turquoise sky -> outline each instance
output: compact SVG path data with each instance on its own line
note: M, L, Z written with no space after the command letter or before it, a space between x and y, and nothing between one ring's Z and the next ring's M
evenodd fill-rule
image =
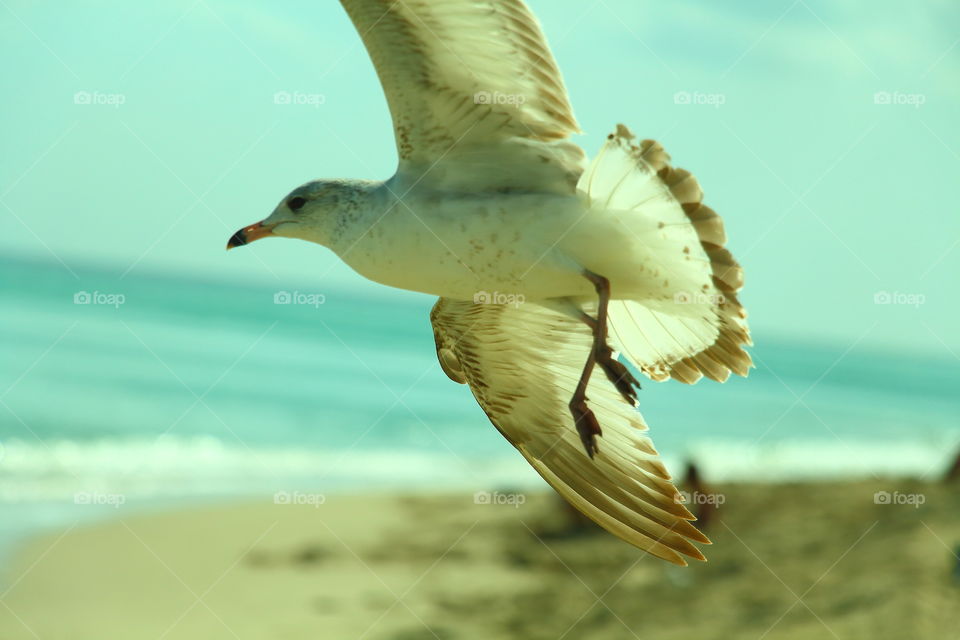
M756 331L828 341L841 350L858 343L960 355L957 333L960 213L954 193L960 167L960 6L949 0L895 5L867 2L656 3L633 0L531 0L559 62L585 135L579 141L591 155L617 121L663 142L677 164L694 171L707 191L707 202L725 217L734 252L747 268L746 302ZM1 0L0 47L3 116L0 120L0 251L62 263L66 271L94 261L124 274L162 270L198 277L323 288L349 286L369 295L382 289L353 275L324 248L291 241L268 241L227 255L224 242L235 229L264 217L289 190L308 179L325 176L386 178L397 160L386 105L371 64L352 26L337 2L256 2L209 0L138 3L110 0L64 3ZM282 91L313 96L312 104L275 104L274 95Z

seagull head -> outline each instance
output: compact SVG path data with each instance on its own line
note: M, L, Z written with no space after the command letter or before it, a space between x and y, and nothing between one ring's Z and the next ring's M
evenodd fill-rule
M302 239L325 245L329 244L329 230L336 225L337 213L348 198L355 190L343 181L337 180L318 180L303 185L297 188L284 198L267 218L239 230L229 238L226 249L230 249L248 244L261 238L274 236L296 238Z

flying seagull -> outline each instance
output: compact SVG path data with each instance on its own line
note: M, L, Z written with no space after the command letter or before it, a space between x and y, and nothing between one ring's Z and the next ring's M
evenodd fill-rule
M745 312L737 298L743 271L726 248L722 219L702 201L702 189L690 172L674 167L660 143L638 139L619 124L592 161L569 137L579 132L560 73L537 22L522 0L341 0L373 60L392 115L400 166L387 181L317 180L294 189L265 220L241 229L229 239L228 249L270 236L300 238L328 247L358 273L384 285L440 296L431 313L439 364L450 379L468 386L491 422L561 496L612 534L652 554L679 565L705 557L692 542L710 543L698 529L652 444L637 405L638 382L620 358L651 379L694 383L703 376L723 382L731 372L745 376L752 362L742 346L750 344Z

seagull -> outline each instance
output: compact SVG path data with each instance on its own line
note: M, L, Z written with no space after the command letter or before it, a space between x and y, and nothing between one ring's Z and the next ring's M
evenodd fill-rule
M743 346L751 344L746 313L736 295L743 285L742 269L728 250L721 217L702 202L702 189L690 172L674 167L664 148L653 140L638 140L626 126L618 124L592 160L570 137L580 132L561 75L537 21L522 0L341 0L374 64L390 108L399 158L397 172L386 181L322 179L295 188L266 219L237 231L228 241L228 250L270 236L297 238L328 247L361 276L385 285L440 297L430 315L440 367L452 381L467 385L493 425L564 499L613 535L671 563L686 565L685 557L706 560L695 543L711 544L699 530L653 445L638 406L638 374L659 382L671 378L690 385L704 376L723 383L732 372L745 377L753 363Z

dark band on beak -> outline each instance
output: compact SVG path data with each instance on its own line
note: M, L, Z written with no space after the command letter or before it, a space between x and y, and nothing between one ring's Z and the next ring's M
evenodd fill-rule
M272 231L276 224L266 224L262 221L243 228L232 235L227 244L227 250L237 247L246 245L265 237L274 236Z
M247 244L247 240L245 230L241 229L236 232L229 240L227 244L227 249L231 249L237 247Z

